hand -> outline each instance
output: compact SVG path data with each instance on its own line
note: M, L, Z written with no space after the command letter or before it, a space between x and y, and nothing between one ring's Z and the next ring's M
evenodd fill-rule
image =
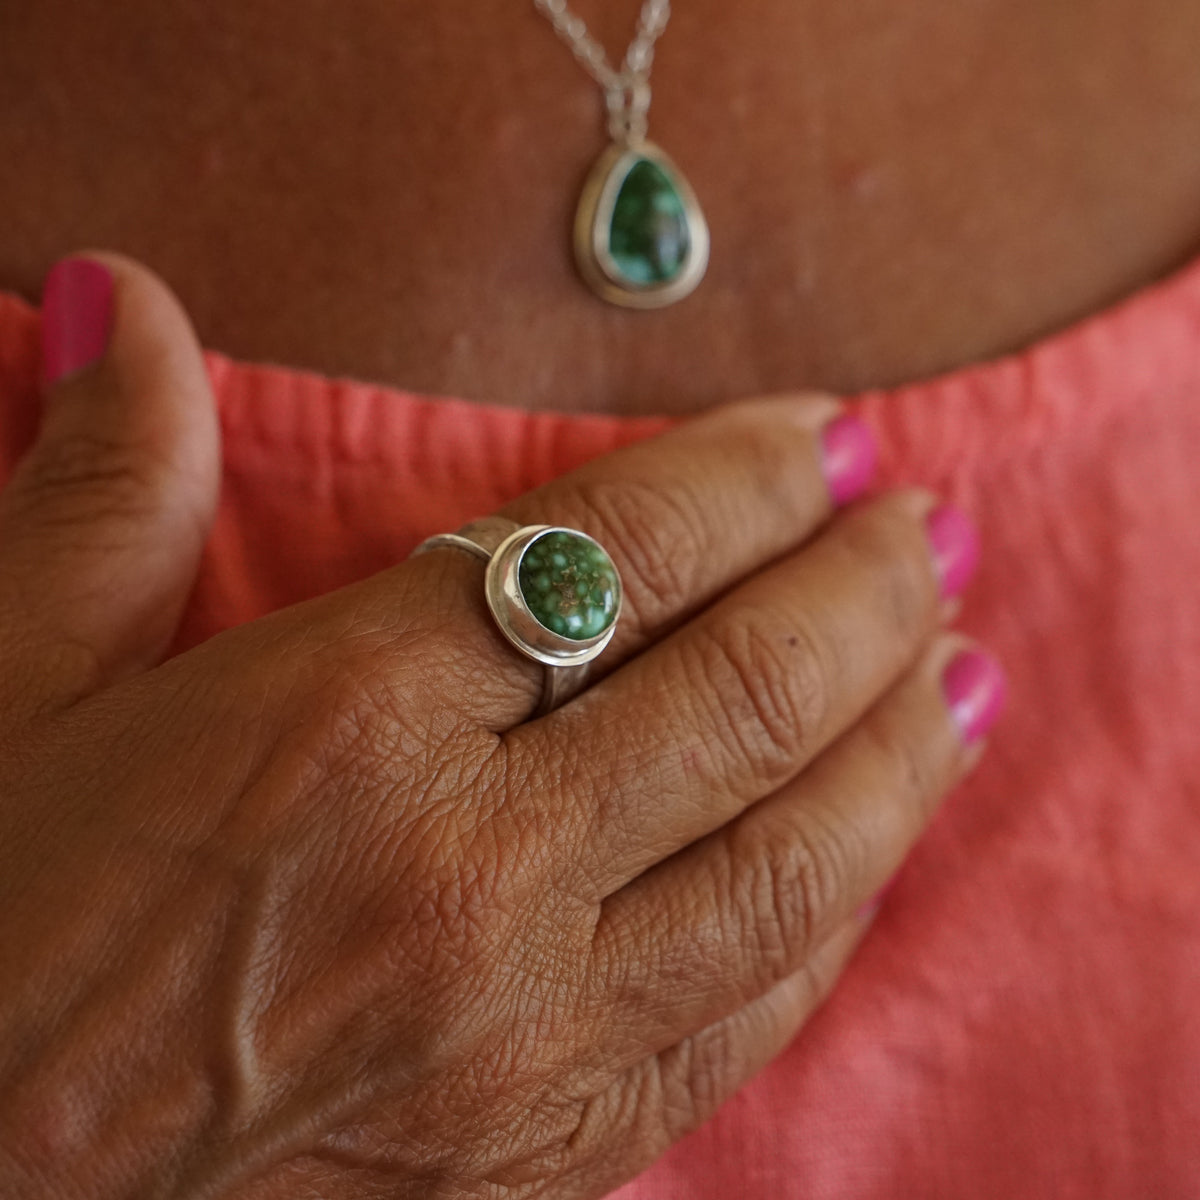
M531 721L542 673L500 638L483 607L481 563L440 549L360 584L225 633L163 664L213 514L219 475L215 411L198 347L183 310L159 280L124 257L96 254L115 277L115 316L105 355L91 366L50 353L52 367L79 367L49 387L42 435L1 498L0 564L0 1192L6 1197L599 1197L637 1173L712 1112L788 1043L832 985L868 925L858 911L895 871L944 794L977 762L995 675L960 636L942 632L942 595L962 582L940 512L941 581L930 537L931 496L903 491L836 513L821 468L821 437L840 407L816 396L742 402L588 466L511 504L504 515L583 528L610 550L626 583L625 617L583 694L545 718ZM65 280L59 273L50 333L61 333Z

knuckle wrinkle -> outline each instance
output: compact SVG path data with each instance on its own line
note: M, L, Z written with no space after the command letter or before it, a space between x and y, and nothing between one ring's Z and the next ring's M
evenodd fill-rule
M829 705L828 670L812 633L801 627L782 627L766 618L753 618L731 621L704 640L702 671L725 736L742 759L756 765L768 784L791 776L802 762L824 722Z

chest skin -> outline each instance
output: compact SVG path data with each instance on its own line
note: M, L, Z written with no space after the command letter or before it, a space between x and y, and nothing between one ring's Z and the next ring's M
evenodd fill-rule
M596 300L575 275L569 239L580 186L605 143L601 94L527 0L238 0L136 0L101 7L42 0L0 14L0 284L35 301L44 271L60 254L93 245L119 249L150 263L181 295L205 344L230 354L520 407L629 413L694 411L733 396L807 386L843 391L903 382L1022 346L1168 272L1200 248L1200 0L866 0L837 5L818 0L679 0L655 60L650 132L691 179L712 228L712 263L699 291L678 306L651 313L616 309ZM640 0L577 0L577 8L615 59L634 31Z

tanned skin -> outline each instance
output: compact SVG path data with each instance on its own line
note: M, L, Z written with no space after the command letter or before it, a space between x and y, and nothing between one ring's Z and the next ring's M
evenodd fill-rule
M140 0L93 8L47 0L0 15L0 283L34 300L53 260L80 245L116 247L156 268L181 296L205 344L232 354L513 406L626 413L698 410L734 396L810 385L840 392L906 381L1020 347L1163 276L1200 250L1200 2L1192 0L984 0L970 5L876 0L842 6L809 0L691 0L678 4L655 61L651 133L683 166L707 209L715 246L708 279L689 301L662 313L627 313L595 300L573 273L570 226L582 178L605 144L600 93L527 0L369 0L349 6L311 0L259 0L214 6L189 0ZM576 7L615 59L632 37L641 0L577 0Z

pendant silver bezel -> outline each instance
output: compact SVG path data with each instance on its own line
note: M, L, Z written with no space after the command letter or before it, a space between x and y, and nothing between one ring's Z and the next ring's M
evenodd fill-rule
M674 304L692 293L706 274L710 250L710 233L700 204L685 176L665 152L653 142L646 140L610 144L597 160L586 181L577 211L574 234L575 255L580 274L598 296L613 304L636 309L654 309ZM635 160L645 157L666 171L680 198L689 230L689 251L677 278L662 284L636 285L625 281L609 250L612 216L619 190Z
M584 539L603 549L594 539L578 530L554 525L538 525L520 528L505 539L490 558L486 571L485 592L488 607L500 631L520 652L544 665L556 667L580 666L590 662L599 656L612 640L620 617L623 597L621 580L615 564L613 569L616 580L616 609L611 623L603 633L586 640L576 640L556 633L542 624L527 606L519 585L519 567L526 549L546 533L565 532Z

